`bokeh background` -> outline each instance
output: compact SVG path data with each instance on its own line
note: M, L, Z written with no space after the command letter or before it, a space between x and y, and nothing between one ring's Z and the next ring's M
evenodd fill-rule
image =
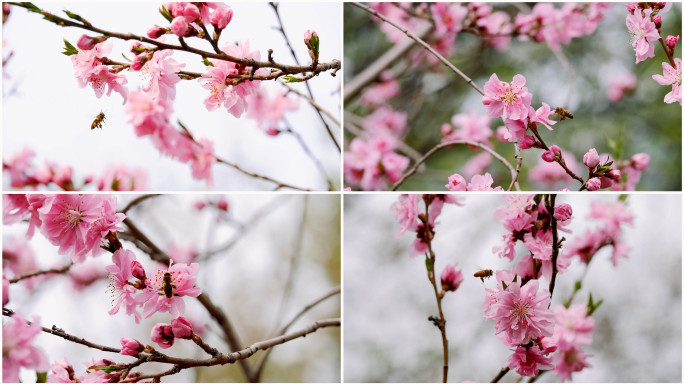
M615 268L610 261L611 247L603 248L593 259L574 302L587 304L589 292L597 300L605 300L594 314L596 323L592 344L584 348L592 367L572 375L575 382L680 382L682 369L682 282L681 196L677 194L637 194L628 196L627 204L634 217L634 226L624 226L623 240L632 250ZM439 331L427 318L438 313L432 287L427 277L423 258L410 258L408 250L414 237L409 232L401 238L394 238L399 226L389 210L397 195L345 195L344 235L344 381L349 382L440 382L442 373L442 345ZM510 350L496 338L494 322L483 319L484 288L495 288L495 279L480 280L472 276L477 270L509 268L513 264L492 254L492 247L499 245L505 230L493 215L496 207L504 205L501 195L466 195L465 207L446 205L438 220L433 247L436 257L437 277L446 264L457 262L463 273L464 281L456 292L447 293L443 301L449 345L449 382L489 382L502 369ZM558 195L557 203L570 203L573 209L572 234L564 234L569 242L601 223L586 219L591 201L615 202L617 195L566 195ZM553 308L570 294L575 283L586 270L575 258L567 272L558 277L552 303ZM559 382L554 375L548 373L539 378L538 382ZM520 377L510 371L502 381L511 382ZM518 242L517 255L525 248Z
M45 160L73 166L75 179L81 179L87 174L101 175L108 165L122 163L131 168L143 167L148 173L147 189L155 191L211 190L204 181L196 181L191 176L190 166L160 155L148 138L137 138L128 120L120 95L116 93L97 99L91 87L79 88L70 58L62 54L65 38L75 45L85 30L59 27L22 8L13 7L8 20L3 27L3 58L12 50L14 55L3 69L2 134L3 159L20 152L26 145L38 153L34 163L41 167ZM171 122L179 120L198 138L205 137L213 139L215 152L220 158L237 163L244 169L294 185L320 190L328 190L326 181L292 135L267 136L257 126L256 121L245 117L235 118L222 107L210 113L203 104L208 92L195 81L182 81L176 85L176 98ZM303 38L306 29L316 30L321 40L320 62L342 58L341 5L337 3L283 3L279 8L286 32L301 63L310 62ZM63 17L63 8L76 13L106 30L144 35L151 26L169 24L158 12L160 2L52 2L35 4ZM220 45L249 39L251 49L259 51L263 60L267 59L267 49L274 49L274 57L278 62L295 63L278 27L274 10L265 2L239 2L230 4L234 12L233 19L221 36ZM340 156L314 109L304 99L290 95L299 101L299 110L284 114L293 129L301 135L338 190L340 185ZM247 176L226 165L216 164L212 167L214 190L272 190L275 184ZM309 81L317 103L340 120L340 71L338 77L322 74ZM172 57L186 64L186 71L204 72L205 68L198 56L175 52ZM130 58L128 41L115 40L111 57L122 62L121 53ZM126 73L129 90L141 89L143 82L138 73ZM281 84L271 81L261 84L271 99L276 91L286 90ZM90 130L91 124L101 110L106 114L106 120L102 130ZM327 121L340 143L340 127ZM300 92L306 94L305 84L290 84ZM208 43L198 42L196 46L210 50ZM3 177L3 186L9 188L9 178ZM177 42L175 36L167 36L166 41Z
M459 33L453 53L448 59L482 88L493 72L502 80L509 82L515 74L522 74L527 80L526 86L533 95L532 104L537 109L544 101L552 107L563 106L574 114L574 118L555 125L553 133L540 127L540 134L548 145L557 144L566 152L573 153L580 166L583 156L589 148L595 147L599 153L610 153L613 158L629 159L633 154L644 152L650 154L651 162L636 190L681 191L681 149L682 107L678 103L664 104L663 97L672 88L659 85L652 78L652 74L662 74L662 62L668 60L659 43L655 42L655 57L637 64L625 21L627 11L624 5L615 2L594 34L573 40L570 45L562 45L562 50L574 72L574 78L545 43L538 43L513 39L508 49L502 52L485 45L479 37L465 33ZM485 116L485 107L481 102L482 96L441 64L428 68L424 60L414 60L414 54L424 50L414 45L411 51L389 67L398 74L402 94L388 103L395 109L408 114L408 130L403 141L423 155L441 140L440 126L449 121L454 114L474 112L479 116ZM344 5L344 70L346 84L393 46L367 12L349 4ZM426 163L426 169L408 179L399 189L407 191L443 191L449 175L459 172L470 158L478 153L463 146L437 152ZM639 79L635 91L618 102L608 101L607 92L612 77L631 72ZM522 150L524 160L520 180L522 190L558 190L564 186L558 185L553 188L529 181L529 170L540 161L541 149ZM662 14L664 36L681 34L681 3L674 3L669 12ZM496 186L509 187L510 172L494 159L487 171L492 174ZM534 4L518 3L491 3L495 11L503 11L513 16L522 11L527 12ZM345 102L345 112L362 117L371 112L360 104L358 96ZM511 162L515 163L513 146L493 139L494 149ZM504 123L500 119L492 119L491 127L494 131ZM345 129L345 140L348 144L355 135ZM677 44L675 57L681 57L681 44ZM568 188L575 190L579 188L574 181ZM586 169L579 176L586 176Z
M149 238L173 257L169 247L194 248L199 266L197 284L230 319L245 346L267 339L306 306L340 284L340 197L335 195L280 195L234 195L227 198L229 205L227 214L214 207L221 195L165 195L149 198L128 212L128 216ZM26 317L39 314L43 327L56 325L67 332L99 344L120 348L120 338L131 337L158 348L150 339L150 331L157 322L169 323L172 317L168 312L155 314L138 324L122 310L117 315L109 315L111 300L106 276L83 290L75 291L69 276L59 275L43 281L35 281L33 289L28 289L25 282L11 285L8 308L22 312ZM340 382L340 327L327 327L309 335L275 347L268 358L262 376L265 382ZM123 363L133 362L134 358L90 349L42 332L34 343L44 348L51 364L67 356L78 376L85 371L84 363L94 358L104 358ZM184 370L177 374L163 378L164 382L246 382L238 364ZM187 318L197 327L204 323L203 340L225 353L229 348L222 340L222 331L197 300L185 297ZM39 232L29 242L40 269L66 265L70 257L57 254L57 248L49 243ZM300 330L316 320L340 317L340 295L334 295L310 310L290 327L289 331ZM162 351L173 356L201 359L209 356L190 341L177 339L174 346ZM11 226L3 226L3 240L5 247L12 241L24 239L27 223L18 223ZM156 263L124 239L124 248L132 250L148 272ZM112 264L110 254L87 259L86 264L103 271L105 266ZM171 368L166 364L149 363L142 367L142 372L155 373ZM117 207L120 211L136 195L118 195ZM22 382L35 382L35 373L22 369ZM193 205L198 201L212 204L199 211ZM260 351L248 360L253 366L264 352Z

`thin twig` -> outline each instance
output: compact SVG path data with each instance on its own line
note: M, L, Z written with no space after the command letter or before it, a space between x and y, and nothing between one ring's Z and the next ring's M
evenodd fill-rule
M128 211L139 204L148 199L160 196L160 194L146 194L138 197L134 199L119 212L126 214L125 213Z
M549 287L550 296L552 297L555 286L556 277L558 272L557 265L557 260L559 252L558 236L557 221L555 217L554 218L555 206L556 194L551 194L549 197L549 206L547 209L550 216L552 233L553 242L552 249L552 275Z
M516 166L515 171L515 175L512 180L511 183L508 188L507 191L511 191L514 185L517 187L517 190L520 190L517 180L519 176L521 168L522 162L522 154L520 149L518 143L514 143L515 152Z
M42 270L36 271L29 273L10 279L8 283L12 284L16 283L22 280L41 275L46 274L60 274L65 273L73 266L74 262L70 262L64 266L60 268L55 268L46 270Z
M453 141L442 143L434 147L429 151L417 162L414 165L411 169L402 176L403 177L392 186L392 191L396 191L398 187L402 185L405 180L416 172L419 166L438 151L457 145L466 145L478 147L488 152L509 169L513 180L516 176L515 170L509 162L494 150L478 142L465 140L456 140ZM519 187L516 182L516 188L519 192Z
M497 382L505 376L510 370L510 368L509 367L505 367L501 369L501 370L491 381L491 383L495 383Z
M314 164L317 170L326 181L328 185L328 190L333 192L334 188L333 182L328 176L326 171L323 165L317 157L313 153L310 148L303 139L301 135L293 129L290 123L283 117L283 121L287 128L283 131L290 134L293 136L307 156Z
M306 306L301 310L287 323L276 332L272 335L277 336L283 335L289 328L294 323L302 316L312 308L329 298L341 293L341 287L337 286L332 289L321 297ZM263 370L266 360L270 353L271 349L262 354L259 360L256 365L255 369L257 378L259 378Z
M216 157L216 162L225 164L234 168L240 172L248 176L265 180L276 184L276 190L283 188L289 188L294 190L307 191L311 191L311 189L304 188L295 186L285 183L276 180L269 177L258 174L245 170L235 163L230 162L226 160Z
M332 131L323 117L322 113L320 109L314 105L315 103L314 97L312 91L308 82L304 82L308 93L310 97L310 101L311 105L315 108L318 115L325 127L329 136L335 145L339 152L341 152L341 148L334 135ZM297 64L298 66L300 63L297 57L284 29L282 21L279 12L278 8L278 4L271 2L269 3L274 10L278 23L279 27L278 29L282 35L285 40L286 44L290 50L292 56ZM337 124L339 127L340 125L338 122Z
M287 91L297 95L305 100L314 108L320 112L325 115L336 125L341 126L341 124L338 119L337 119L328 111L315 102L315 100L303 94L285 83L279 83L283 86L289 90Z
M424 41L420 38L406 29L391 21L381 14L367 6L357 2L351 2L350 4L358 7L375 16L396 28L415 41L432 54L440 61L464 80L472 87L482 95L484 96L484 92L466 75Z

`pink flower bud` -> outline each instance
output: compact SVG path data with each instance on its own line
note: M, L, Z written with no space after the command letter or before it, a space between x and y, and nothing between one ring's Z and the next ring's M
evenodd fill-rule
M602 189L609 188L613 185L613 181L611 178L602 176L600 179L601 184L600 187Z
M657 29L660 29L662 26L661 16L659 15L655 15L657 16L653 17L653 21Z
M313 37L316 36L317 38L317 35L315 31L310 30L306 30L305 33L304 38L305 42L310 42Z
M610 177L612 177L613 180L619 180L621 175L621 171L617 169L611 169L613 170L609 171L607 175Z
M211 24L217 29L220 30L224 29L230 22L233 16L233 10L229 7L225 8L217 8L211 15L209 19Z
M556 145L553 145L548 149L552 152L557 155L561 153L561 152L560 148Z
M163 349L169 348L173 345L174 341L174 336L171 325L163 323L157 323L153 328L151 332L151 340L155 342Z
M94 179L94 175L92 174L87 174L84 179L84 184L88 184L92 183Z
M198 18L200 17L200 11L198 7L194 4L190 3L185 3L182 12L182 16L185 17L187 22L189 23L194 21Z
M554 212L554 218L559 221L565 221L571 218L572 214L572 207L568 204L559 204L555 207Z
M445 123L440 127L440 131L443 136L448 136L452 131L453 133L453 129L451 125L447 123Z
M10 284L8 279L3 275L2 280L2 302L3 308L9 301L9 292Z
M196 201L198 202L195 202L194 206L197 210L201 210L206 206L205 202L201 201Z
M459 174L456 173L448 177L448 184L444 186L451 191L466 191L466 188L467 184L465 179Z
M650 157L648 154L644 153L640 153L633 155L631 158L630 165L636 170L641 171L645 171L648 167L650 161Z
M221 210L226 211L228 210L228 201L224 198L220 198L217 203L217 207Z
M545 151L541 156L543 160L550 163L555 161L556 155L555 153L550 150L549 151Z
M77 43L77 47L82 50L90 50L94 48L100 41L96 38L91 37L84 34L79 39Z
M629 13L633 15L635 10L635 5L632 3L628 4L626 6L629 12Z
M173 334L176 338L191 339L193 332L193 328L189 321L182 317L177 318L172 320L171 325Z
M667 46L671 49L674 49L676 45L679 40L680 36L678 34L676 37L671 35L668 35L665 41Z
M166 33L167 31L168 30L157 25L152 26L147 32L147 36L152 39L156 39L160 37Z
M144 269L141 264L137 261L132 261L131 266L131 274L136 278L140 280L145 280L146 278L146 274Z
M440 276L442 288L445 291L456 291L464 279L462 273L461 269L456 269L457 263L452 264L454 265L447 265L443 270Z
M181 16L178 16L171 22L170 29L174 34L180 37L183 37L189 30L189 25L185 18Z
M276 128L268 128L265 132L267 135L272 136L277 136L282 132Z
M130 338L122 338L120 341L122 346L120 354L134 356L143 351L145 347L141 343L134 339Z
M536 143L536 141L534 137L530 135L525 135L525 133L521 139L520 138L519 144L519 148L522 149L526 149L533 148Z
M600 159L598 154L595 148L591 148L583 157L583 161L586 166L590 168L594 168L600 163Z
M601 188L601 181L598 177L594 177L590 179L587 182L586 186L589 191L595 191Z

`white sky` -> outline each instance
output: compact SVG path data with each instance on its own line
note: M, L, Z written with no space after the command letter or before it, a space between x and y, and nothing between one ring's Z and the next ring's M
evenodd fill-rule
M207 190L205 182L192 179L189 165L160 156L148 138L137 138L123 111L122 98L116 92L97 100L91 87L79 88L70 59L61 54L64 37L74 44L84 31L76 28L62 28L43 20L40 16L15 7L3 29L4 52L12 49L15 54L6 67L3 89L3 159L29 145L37 154L36 165L42 166L45 159L74 167L75 180L88 173L101 174L109 163L123 163L130 167L143 167L148 170L148 190ZM212 138L217 156L237 163L245 169L295 185L326 190L327 184L290 134L272 138L262 133L253 121L244 116L237 120L223 108L209 113L202 103L207 93L195 80L178 83L173 122L179 119L198 137ZM304 30L315 29L321 38L320 62L341 59L341 7L339 3L321 2L317 3L282 3L279 10L287 33L302 64L310 61L303 39ZM35 3L56 14L63 15L61 9L67 9L108 30L143 34L154 24L167 25L157 10L161 2L99 2ZM220 44L249 39L251 48L260 51L262 59L266 59L269 48L274 50L274 58L279 62L294 63L280 33L273 28L277 23L274 12L267 3L229 3L234 11L233 19L222 35ZM323 162L327 174L340 186L340 157L313 108L301 99L299 111L284 115ZM226 165L213 165L214 190L272 190L274 184L247 177ZM310 81L316 100L339 120L341 70L336 78L324 73ZM185 70L202 72L205 68L196 57L175 52L173 58L187 63ZM114 39L114 49L110 57L120 61L129 44ZM102 109L107 119L102 130L90 130L94 118ZM142 83L137 73L127 73L128 89L138 89ZM271 94L283 86L270 82L263 85ZM340 128L329 122L339 141ZM295 84L295 88L306 94L304 84ZM9 179L5 177L2 184L9 187Z

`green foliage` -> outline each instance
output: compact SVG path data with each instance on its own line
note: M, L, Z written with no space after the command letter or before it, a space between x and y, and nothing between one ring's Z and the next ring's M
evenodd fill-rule
M64 40L65 45L64 49L63 54L69 56L73 55L78 54L79 50L70 43L65 39Z

